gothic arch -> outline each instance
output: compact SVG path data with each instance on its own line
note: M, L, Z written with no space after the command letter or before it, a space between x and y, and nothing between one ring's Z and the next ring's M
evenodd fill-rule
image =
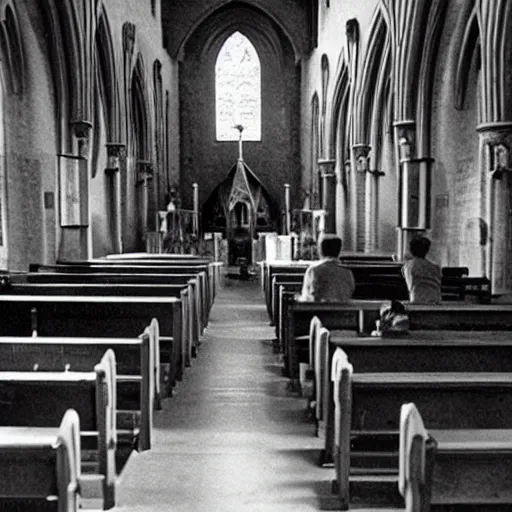
M376 102L377 90L375 86L378 80L383 81L381 68L385 68L388 62L389 55L385 55L389 50L390 45L388 28L384 17L380 8L376 12L372 21L369 35L367 48L363 63L362 71L355 94L354 107L354 143L368 145L370 141L371 120Z
M260 25L262 19L268 19L277 25L289 41L293 49L296 63L300 58L300 51L299 44L288 29L287 24L271 9L262 9L251 1L241 0L234 7L241 9L249 7L255 10L259 14L251 19L247 19L247 24L256 32L262 34L268 33L265 27ZM204 8L203 12L200 13L190 25L176 49L176 55L179 61L183 59L186 45L190 38L202 24L209 18L216 15L219 10L223 7L223 2L218 1Z
M146 81L146 73L142 55L139 53L133 70L131 82L131 104L135 146L135 156L138 161L149 163L151 162L151 149L150 118L149 100L147 92Z
M318 173L318 161L320 153L320 125L320 106L318 94L315 92L311 101L311 152L309 188L310 208L313 209L320 208L320 187Z
M480 36L478 23L475 10L471 9L472 11L462 12L460 22L464 27L461 40L455 51L458 56L453 83L454 105L458 110L463 110L468 81L473 55L479 45L479 40Z
M326 132L327 102L329 82L329 75L330 71L329 66L329 61L327 55L323 53L321 60L321 71L322 93L321 118L320 125L320 134L319 138L320 152L323 159L326 153L325 143L326 137L325 130Z
M8 93L18 94L22 92L24 85L25 66L24 63L24 54L19 24L13 0L3 0L0 4L0 58L2 62L2 78L5 89Z
M250 38L240 31L235 31L229 37L225 39L217 54L215 61L215 89L216 137L217 141L237 141L239 137L239 131L231 128L237 124L244 124L244 140L251 141L261 141L262 137L262 106L261 61L257 50ZM243 53L242 58L234 64L233 59L241 57L241 50L231 47L231 52L228 46L232 39L240 43ZM245 104L249 101L253 103L252 113L240 98L246 97ZM226 75L226 64L225 57L229 56ZM246 120L240 117L246 114ZM248 61L244 64L247 55ZM234 66L229 63L233 62Z
M96 36L96 59L99 77L103 83L102 90L103 102L105 113L105 121L107 141L113 143L120 143L122 139L121 130L120 108L119 83L117 73L116 58L109 21L105 8L102 6L99 15Z
M430 144L431 134L430 132L432 104L432 93L434 85L435 69L438 49L448 2L441 0L434 0L431 4L424 41L423 51L419 73L417 104L417 153L419 158L425 157L429 157L431 152Z
M350 85L348 69L344 58L342 58L340 67L334 87L332 106L330 110L330 122L327 124L330 128L328 142L330 156L339 159L339 153L337 141L340 130L343 134L343 141L345 141L347 131L348 109L348 101ZM346 156L344 154L342 164Z

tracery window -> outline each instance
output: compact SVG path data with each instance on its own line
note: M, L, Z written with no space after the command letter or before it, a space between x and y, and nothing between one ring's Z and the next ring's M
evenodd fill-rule
M239 131L234 127L241 124L244 128L243 137L245 141L261 141L261 72L260 61L255 48L248 38L239 32L234 32L225 42L218 55L215 68L216 100L216 135L218 141L236 141L239 137Z

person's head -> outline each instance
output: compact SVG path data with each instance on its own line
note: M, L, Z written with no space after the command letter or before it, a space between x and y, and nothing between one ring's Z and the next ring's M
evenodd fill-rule
M431 245L431 241L427 237L423 236L419 236L414 238L410 241L409 248L411 253L413 257L423 258L427 255Z
M333 235L324 235L319 242L319 252L321 257L327 257L336 258L339 256L342 246L342 241L340 237Z

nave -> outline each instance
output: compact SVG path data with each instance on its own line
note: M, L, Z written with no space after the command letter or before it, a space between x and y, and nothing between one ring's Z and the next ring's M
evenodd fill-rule
M198 356L186 373L172 398L164 401L164 410L156 414L152 449L146 452L133 453L123 472L119 487L118 511L151 512L170 510L182 512L287 511L305 512L327 508L336 498L328 493L333 472L317 465L322 441L314 435L314 424L306 418L305 401L287 391L288 379L282 377L279 358L272 350L273 329L268 325L268 318L258 283L226 280L226 285L217 296Z

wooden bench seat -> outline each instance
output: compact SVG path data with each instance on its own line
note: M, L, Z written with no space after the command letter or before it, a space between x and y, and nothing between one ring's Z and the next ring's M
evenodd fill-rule
M29 272L34 273L44 272L45 273L63 273L67 274L71 273L86 274L106 273L115 274L162 274L166 275L181 274L190 274L201 281L201 298L203 302L204 325L206 326L208 321L208 315L212 302L208 274L208 265L146 265L142 263L136 264L129 262L125 262L121 264L111 264L71 265L49 265L33 264L29 265Z
M465 371L480 372L512 372L512 333L508 331L417 331L404 338L385 339L372 337L353 337L334 331L319 330L313 347L314 364L312 364L315 380L315 415L318 435L324 438L325 444L321 462L332 462L333 430L333 387L331 381L332 359L336 348L342 348L352 363L359 373L392 372L461 372Z
M98 258L90 260L57 261L57 265L62 266L68 265L76 267L85 266L100 266L104 265L111 266L123 265L138 266L143 265L157 267L182 267L185 272L188 268L192 268L195 274L199 266L206 272L208 279L209 301L209 309L211 309L216 293L216 289L220 280L219 270L223 266L217 262L213 262L209 259L202 258L198 257L194 258L167 258L157 257L149 258L140 256L130 258L126 257L122 258ZM33 266L34 271L40 267Z
M116 358L116 370L117 420L119 441L128 446L133 446L135 442L141 451L150 449L153 420L153 407L156 388L154 381L159 378L158 366L153 357L149 333L145 332L137 339L89 338L15 337L0 337L0 371L33 372L37 376L42 372L82 372L90 370L108 349L112 349ZM137 432L134 438L135 425Z
M293 301L286 306L284 332L284 359L288 375L297 385L299 361L296 340L299 335L307 336L312 317L316 315L327 329L331 330L340 329L351 331L356 335L360 333L368 333L372 331L379 316L382 301L353 301L345 303L329 303L297 302ZM410 331L423 330L456 330L479 331L495 331L512 330L512 305L487 305L446 303L439 305L406 304L409 316ZM302 350L308 351L310 341L306 339Z
M197 294L197 288L191 280L186 285L178 284L167 285L161 284L131 284L121 283L117 284L107 283L103 284L83 283L78 284L64 283L13 283L4 290L5 294L20 295L61 295L104 296L148 296L175 297L180 299L182 304L182 318L181 322L182 330L182 351L180 373L183 374L185 367L191 365L192 356L196 354L199 343L199 334L201 330L201 320L199 316L201 309L201 303Z
M413 402L401 406L400 421L400 485L403 489L410 486L410 482L406 481L406 473L402 468L415 464L420 469L415 476L416 484L409 488L408 492L415 504L414 510L429 511L431 506L463 506L463 510L481 511L490 506L495 510L509 510L512 503L512 489L510 485L512 474L512 429L426 429L421 415ZM434 448L428 456L423 455L427 443L434 443Z
M373 436L378 433L388 436L390 440L383 450L389 453L381 470L387 473L391 471L398 472L398 442L399 418L396 413L403 403L414 402L422 411L422 415L432 428L445 429L499 429L512 427L512 373L459 372L455 373L394 372L390 373L355 373L345 353L337 348L333 360L332 378L334 387L335 459L336 477L342 503L349 503L350 475L360 463L363 474L366 467L371 467L375 460L373 453L375 444ZM393 431L397 443L393 447ZM367 438L370 442L369 447L365 446Z
M179 299L171 297L141 297L55 296L34 296L0 295L0 304L4 313L0 321L0 334L8 336L32 336L34 329L39 336L52 336L67 337L70 333L83 337L100 337L104 338L137 337L142 333L153 318L157 319L159 327L159 350L160 364L167 368L168 381L162 389L162 396L169 394L176 380L180 378L181 359L183 348L181 318L182 303Z
M23 427L0 427L0 472L2 476L0 483L0 509L6 499L32 499L57 500L59 512L78 512L80 495L79 485L81 476L80 463L80 420L75 410L67 410L61 422L53 428Z
M191 327L191 335L194 345L198 346L199 336L203 333L205 326L204 300L202 299L204 292L202 282L195 274L181 274L177 275L161 274L112 274L108 273L88 274L44 273L19 273L10 276L14 287L22 284L53 285L61 284L69 286L77 284L91 286L95 285L108 287L137 285L144 286L171 286L178 285L189 288L190 305L189 312ZM108 291L99 295L111 295ZM10 293L9 286L4 293ZM157 295L153 292L147 296Z
M115 485L116 481L115 462L115 453L117 441L116 418L116 379L115 356L112 350L108 350L92 372L0 372L0 400L2 404L2 413L0 423L1 427L57 427L66 411L71 408L75 409L80 419L81 450L97 452L97 466L94 471L102 477L104 509L115 506Z

